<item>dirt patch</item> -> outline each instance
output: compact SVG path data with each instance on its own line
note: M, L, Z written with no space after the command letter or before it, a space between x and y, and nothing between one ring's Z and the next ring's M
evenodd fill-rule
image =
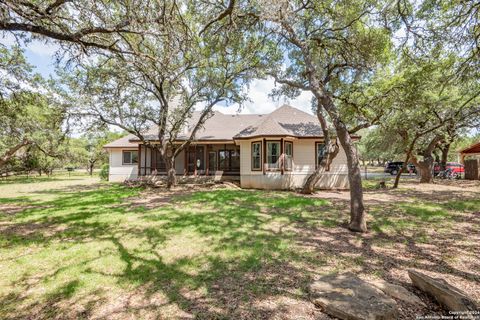
M418 200L435 201L446 201L472 199L480 199L480 183L475 181L459 180L449 181L451 180L443 180L434 184L422 184L410 181L402 183L398 189L390 189L368 190L364 190L364 200L366 205L373 204L396 202L410 202ZM350 198L349 191L320 191L310 196L320 198L345 201L349 201Z
M145 189L140 196L137 196L125 199L124 203L127 203L133 207L143 207L148 209L152 209L164 206L172 203L172 199L179 196L186 196L195 192L212 191L222 189L231 190L240 189L237 185L230 183L219 183L217 184L180 184L170 189L170 190L163 187L157 188L150 187Z

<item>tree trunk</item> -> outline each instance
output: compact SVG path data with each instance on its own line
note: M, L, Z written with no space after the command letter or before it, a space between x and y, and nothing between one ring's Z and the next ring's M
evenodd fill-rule
M397 173L395 179L394 184L392 188L394 189L398 188L399 183L401 176L404 171L406 167L406 166L405 162Z
M366 219L366 214L363 201L363 190L360 165L358 153L347 127L340 117L336 109L330 96L323 96L321 97L316 97L321 99L320 102L331 118L336 130L337 136L345 152L347 159L348 177L350 188L350 205L351 203L349 230L357 232L367 232Z
M433 183L433 176L432 172L433 168L433 163L434 163L433 159L434 158L422 161L424 163L420 168L420 172L421 176L420 183Z
M92 176L93 176L94 162L89 161L89 175Z
M412 161L419 170L420 174L420 183L433 183L433 171L434 161L433 152L440 142L442 141L443 137L441 136L435 136L431 141L427 147L421 154L423 156L423 160L419 162L415 155L411 156Z
M167 188L170 189L175 186L176 186L176 177L175 162L174 157L170 156L172 157L165 157L165 161L167 172Z
M319 120L322 130L324 138L325 146L325 156L319 164L315 171L308 177L300 193L307 194L313 194L315 186L320 178L322 173L330 170L330 166L333 160L337 155L339 151L339 147L337 141L333 142L330 135L327 122L321 111L321 106L317 104L317 116ZM316 156L315 154L315 162L316 160Z
M323 107L331 119L336 130L337 136L346 154L347 160L348 176L350 187L351 207L349 229L358 232L367 232L366 221L366 214L363 202L363 191L361 173L358 154L346 125L342 120L339 111L333 101L332 95L325 90L325 83L318 78L317 72L307 45L303 45L295 40L296 44L301 47L302 54L304 58L309 84L309 89L317 100L317 103Z
M442 171L446 170L448 158L448 156L451 144L447 144L442 148L441 149L441 156L440 167Z
M329 143L325 142L325 147L326 149L325 156L320 163L317 168L307 179L301 191L302 194L313 194L315 186L320 178L322 173L330 170L330 166L333 160L337 155L339 151L339 147L336 141L334 142L329 139Z
M414 144L412 144L410 148L407 152L405 160L402 166L398 172L397 173L393 187L394 189L398 187L401 176L402 173L406 171L405 170L407 167L411 156L411 152Z
M432 156L431 155L429 156L424 156L424 160L420 161L417 160L415 156L412 156L412 161L419 170L420 176L420 183L433 183L433 176L432 172L433 170L434 160Z
M18 150L25 146L30 144L30 142L28 140L24 139L23 141L7 150L0 158L0 168L2 168L15 154Z
M367 231L365 210L363 202L363 190L360 165L358 159L358 154L356 149L346 128L337 127L337 132L339 139L346 154L347 159L348 175L350 187L351 207L349 229L358 232L365 232Z

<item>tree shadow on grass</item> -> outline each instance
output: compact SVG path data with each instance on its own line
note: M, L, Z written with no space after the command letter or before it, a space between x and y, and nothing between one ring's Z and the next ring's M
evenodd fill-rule
M109 191L82 192L79 196L67 195L48 203L54 207L40 212L35 209L27 210L15 218L22 220L14 228L3 230L11 235L16 233L23 241L7 241L6 245L27 246L32 243L48 248L59 241L77 243L101 241L109 241L113 247L101 252L100 256L114 255L124 263L120 273L105 272L87 264L78 276L92 274L102 277L112 277L122 286L128 284L144 288L142 295L145 299L161 292L165 297L164 303L172 304L184 312L206 318L221 318L237 315L241 318L274 312L254 306L255 300L280 295L290 296L294 299L305 299L302 289L311 276L303 270L291 264L291 258L295 253L288 244L294 233L293 229L281 228L303 220L303 211L323 201L300 198L285 193L275 199L266 199L261 192L220 191L212 193L199 193L172 199L172 206L159 208L158 210L130 212L129 205L119 206L118 201L123 197L132 196L131 191L119 196L115 187ZM181 252L166 259L162 252L167 242L187 231L193 238L206 243L197 253ZM69 301L77 297L63 294L69 290L58 288L60 294L45 295L43 305L58 304L58 298ZM21 227L28 224L38 225L39 229L27 234L18 234ZM137 215L132 223L115 223L116 218ZM108 319L108 313L130 313L128 306L125 310L119 308L101 313ZM29 277L15 284L16 287L26 287ZM132 246L127 239L135 239L140 244ZM45 274L45 279L59 277ZM94 309L102 309L102 305L96 305ZM137 312L141 311L138 307L132 307ZM66 228L53 229L60 225ZM49 309L40 308L46 313ZM275 222L271 227L266 225Z
M405 279L390 273L390 269L416 268L456 276L469 281L478 281L478 274L472 271L459 270L421 246L425 242L439 248L453 235L460 241L452 246L460 250L466 235L454 230L419 244L417 233L433 224L453 223L462 219L463 215L452 215L447 204L438 211L419 203L383 204L377 210L373 210L372 233L365 235L352 234L340 226L345 219L343 204L333 203L317 198L298 196L291 193L237 190L215 190L173 196L160 206L150 208L134 205L128 200L137 195L139 190L114 186L88 191L60 193L58 199L42 203L50 207L28 209L14 216L4 217L2 222L10 223L2 231L1 248L11 248L21 251L31 247L48 254L62 255L84 249L89 255L70 256L58 265L51 263L49 272L39 272L33 285L31 270L11 285L18 290L29 292L41 285L52 286L33 303L25 297L13 298L10 293L0 298L4 318L27 317L39 314L44 317L52 316L52 304L59 311L53 316L110 318L114 317L227 318L316 317L319 313L308 300L307 287L313 278L323 274L348 270L367 275L375 275L407 286ZM288 311L299 305L303 306L299 314L289 315ZM393 244L393 250L380 250L384 243ZM401 251L394 248L398 244L402 245ZM32 225L29 232L22 231Z

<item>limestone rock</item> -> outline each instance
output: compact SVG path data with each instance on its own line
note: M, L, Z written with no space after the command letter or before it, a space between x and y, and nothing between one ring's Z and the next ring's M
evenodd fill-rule
M381 279L373 280L367 281L391 297L401 300L412 305L420 305L426 308L426 304L417 296L401 286L390 283Z
M408 274L414 285L423 291L434 297L439 303L443 305L451 311L476 311L480 310L480 306L479 306L463 292L459 289L449 284L443 279L433 278L429 276L413 270L408 270Z
M345 274L331 275L322 277L311 284L309 289L312 302L317 306L322 308L324 312L335 317L346 320L384 320L397 318L398 312L397 306L395 301L373 286L357 277L352 273L343 273Z

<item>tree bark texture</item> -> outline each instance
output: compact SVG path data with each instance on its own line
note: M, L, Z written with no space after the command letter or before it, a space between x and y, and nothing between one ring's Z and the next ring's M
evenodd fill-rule
M366 213L363 202L363 190L360 165L359 160L358 153L351 136L344 122L342 122L333 105L332 99L325 95L320 102L330 116L336 129L337 136L345 152L347 159L348 176L350 188L350 200L351 204L349 230L357 232L367 232L366 219Z
M431 141L427 147L419 154L423 156L423 160L420 161L416 156L412 154L411 160L419 170L420 176L420 183L433 183L433 173L434 161L433 152L434 150L442 140L442 136L435 136Z
M325 156L319 164L315 171L308 177L300 193L307 194L312 194L316 185L320 178L322 173L330 170L330 166L333 160L337 155L339 151L339 147L336 138L333 140L331 139L326 119L321 112L321 107L319 104L317 107L317 116L321 125L322 130L324 138L325 148Z
M175 161L173 156L167 156L165 157L165 161L167 172L167 188L170 189L174 186L176 185L176 178Z

